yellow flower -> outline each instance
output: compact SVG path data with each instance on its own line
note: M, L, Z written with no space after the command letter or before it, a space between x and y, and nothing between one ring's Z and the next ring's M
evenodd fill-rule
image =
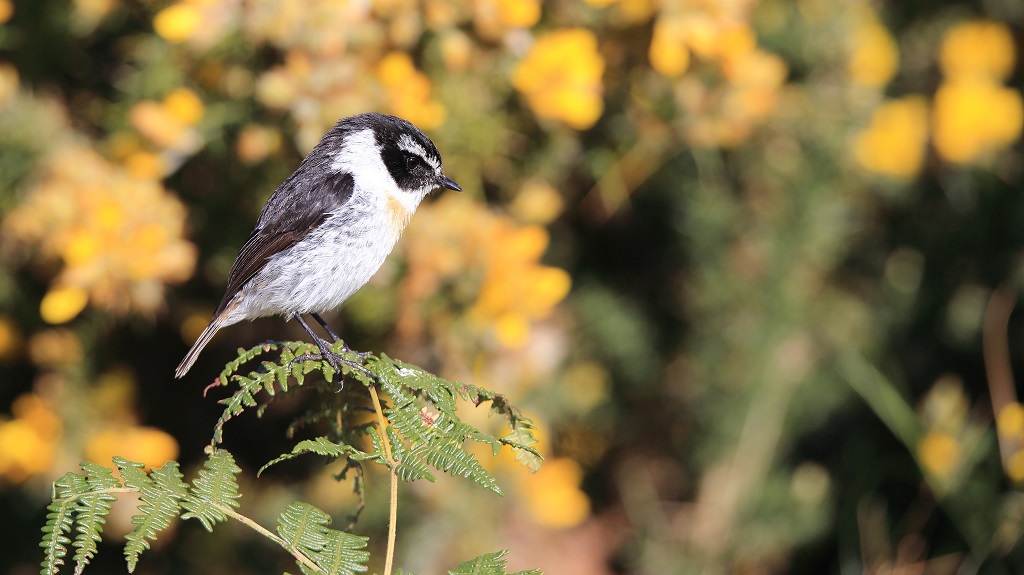
M573 128L581 130L591 127L601 115L603 108L601 79L604 69L604 61L597 49L597 39L591 31L584 29L567 29L553 32L537 40L526 55L512 71L512 85L525 96L530 107L539 117L559 120Z
M16 68L12 65L4 63L0 65L0 107L5 107L13 101L17 94L20 84L19 74Z
M29 339L28 350L30 359L37 365L47 367L57 367L77 364L81 359L83 354L81 342L73 332L65 328L59 328L43 331L35 334Z
M0 24L6 23L10 19L13 14L14 10L13 4L11 0L0 0Z
M1010 145L1019 138L1024 120L1024 109L1020 91L1000 85L991 80L975 76L959 76L943 83L935 94L932 118L933 138L936 149L943 158L953 163L970 163L980 159L987 154Z
M202 146L202 138L192 126L203 116L203 104L194 93L185 89L179 89L170 93L163 102L144 100L136 103L129 111L129 117L133 127L146 138L160 148L186 153L192 153Z
M169 6L158 12L154 19L154 29L158 35L173 43L180 43L187 40L197 33L203 23L202 15L198 7L193 4L185 2L181 2Z
M18 484L30 477L47 471L53 463L56 454L57 444L62 428L60 418L53 412L42 398L34 394L25 394L16 399L12 406L13 420L0 422L0 476Z
M561 214L564 208L564 202L562 197L554 187L544 182L537 180L530 180L520 189L508 209L518 218L525 223L544 224L549 224Z
M959 466L961 461L961 450L960 445L956 438L945 432L932 429L927 432L918 444L917 453L922 465L928 472L947 479Z
M908 97L884 102L874 112L868 127L857 136L854 146L855 157L860 165L866 169L879 174L904 178L917 174L923 162L928 130L928 113L926 100L918 96Z
M1024 450L1018 450L1008 457L1005 466L1006 473L1009 478L1016 483L1024 483Z
M158 467L178 456L179 447L174 437L159 429L151 427L129 426L117 426L103 429L87 438L85 444L85 457L90 461L103 464L118 455L133 461L145 463L147 468Z
M521 348L529 339L533 323L549 316L554 308L568 293L571 282L567 273L561 269L540 265L539 261L547 247L549 238L545 228L532 225L520 226L507 217L495 215L482 205L461 197L446 195L436 202L422 207L407 232L404 247L408 272L403 282L402 295L410 304L401 307L406 311L399 317L398 330L406 336L415 336L424 329L424 320L413 312L423 307L415 304L431 296L447 283L456 283L460 298L452 305L464 307L453 311L464 316L471 329L492 334L501 348Z
M986 21L974 21L959 24L948 31L943 39L940 55L940 65L943 72L947 77L966 75L977 75L986 76L994 80L1003 80L1012 72L1015 60L1015 50L1013 37L1009 29L1005 24Z
M254 164L263 160L267 157L280 151L283 142L280 132L272 128L256 125L248 125L242 129L236 142L236 152L240 159L247 164Z
M85 307L88 302L88 294L83 288L71 286L72 287L52 287L43 298L40 305L40 315L44 321L53 325L66 323L78 315Z
M590 500L580 488L583 476L583 472L579 464L569 458L555 458L545 461L541 469L535 474L522 477L521 481L522 493L526 510L537 524L547 527L561 529L573 527L583 522L590 514Z
M653 69L661 75L671 78L675 78L684 74L690 66L690 49L682 42L683 26L681 20L664 18L658 20L654 27L651 43L648 52L648 58Z
M407 53L395 51L388 54L378 63L376 71L378 79L388 92L389 109L396 115L404 118L424 130L433 130L445 122L447 113L443 105L430 97L432 89L429 78L415 68L411 58Z
M186 88L177 88L168 93L164 98L163 105L169 114L177 119L184 124L189 125L195 125L201 120L204 114L204 106L202 100L192 91Z
M996 417L996 425L997 431L1000 437L1006 439L1024 439L1024 405L1014 402L1007 405L1000 410Z
M41 260L62 262L63 266L53 282L53 289L44 301L41 311L50 322L68 321L79 311L87 293L90 304L118 314L133 310L147 313L155 311L161 303L164 284L182 282L191 275L196 258L195 247L184 239L185 207L164 190L157 180L140 178L101 157L90 148L75 144L64 147L47 159L38 182L18 207L11 211L3 222L3 231L14 241L36 247Z
M875 88L884 86L894 77L899 65L899 51L897 43L886 27L874 20L860 26L851 34L850 43L852 50L848 64L847 72L851 82L856 85Z
M541 9L540 0L497 0L498 6L498 11L502 24L508 27L519 28L528 28L533 26L539 21L541 14Z

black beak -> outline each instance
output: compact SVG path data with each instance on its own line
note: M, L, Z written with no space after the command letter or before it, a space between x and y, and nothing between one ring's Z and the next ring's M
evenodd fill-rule
M462 188L455 182L446 176L442 176L439 180L439 183L442 187L450 189L455 191L462 192Z

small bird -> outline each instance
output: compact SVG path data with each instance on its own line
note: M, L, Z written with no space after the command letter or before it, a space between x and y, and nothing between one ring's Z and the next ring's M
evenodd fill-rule
M428 137L406 120L379 113L367 113L341 119L318 143L289 178L284 181L269 198L249 239L244 243L229 273L226 291L211 320L175 371L176 378L183 378L217 330L244 320L273 315L295 318L315 342L324 358L340 371L340 364L354 365L330 350L330 343L314 333L301 315L310 314L336 342L339 338L319 314L336 308L370 280L394 247L424 196L437 189L445 188L462 192L461 187L443 173L440 155Z

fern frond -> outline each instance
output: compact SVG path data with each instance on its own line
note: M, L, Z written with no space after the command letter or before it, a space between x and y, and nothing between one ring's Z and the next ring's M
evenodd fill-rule
M140 553L151 548L150 541L156 539L158 533L169 526L171 521L179 515L180 503L188 494L188 486L183 482L177 461L169 461L161 467L153 469L149 475L142 470L144 464L129 461L120 457L115 457L114 461L120 471L126 487L137 490L140 495L139 513L132 516L132 523L136 525L132 532L126 535L127 542L124 549L124 553L129 573L134 572Z
M291 550L300 552L311 560L325 573L331 575L353 575L367 571L366 563L370 554L364 550L369 539L328 528L331 519L329 515L315 506L299 501L292 501L280 515L277 530ZM301 570L308 571L303 564L299 563Z
M68 472L52 485L52 502L48 507L47 521L42 529L43 537L40 545L44 550L44 559L41 565L41 575L55 575L64 563L64 558L67 553L67 545L71 543L71 539L67 536L73 527L75 513L80 505L75 496L91 491L85 477L74 473Z
M437 412L425 418L424 409L415 396L399 386L390 391L395 406L384 411L395 430L410 446L408 450L396 450L395 457L399 462L399 476L408 481L407 477L418 478L423 477L433 481L432 475L424 474L418 460L438 470L452 475L465 477L501 495L501 491L494 479L480 464L475 455L464 450L464 444L467 438L486 441L498 440L480 432L474 427L459 420L455 415L455 407L453 395L450 403L433 404L429 407L437 407ZM414 375L420 384L427 383L420 389L444 399L446 394L437 383L441 379Z
M295 445L290 453L284 454L270 461L258 470L257 476L271 466L284 461L289 460L304 454L313 453L333 459L348 457L357 460L365 459L366 455L351 445L335 443L322 436L314 439L301 441Z
M392 449L392 456L396 464L394 470L401 481L410 482L420 479L425 479L431 482L436 482L436 478L431 472L426 462L420 457L413 454L399 438L392 426L385 429ZM374 429L371 437L375 449L383 449L379 444L379 436ZM378 461L383 461L387 467L391 468L391 464L385 456Z
M186 510L181 519L197 518L207 530L211 531L216 524L225 520L226 516L222 509L224 507L238 507L239 489L235 476L241 472L230 453L221 449L211 449L208 457L188 493L181 501L181 507Z
M111 510L111 502L117 498L104 490L121 487L120 481L112 475L112 469L89 462L82 462L81 467L86 474L85 480L90 492L78 496L79 504L75 516L77 534L73 543L76 550L73 558L76 564L75 574L79 575L97 552L97 545L102 539L102 529Z
M500 444L508 446L516 451L515 460L522 465L528 468L531 473L535 473L540 470L543 461L543 457L532 445L538 442L532 432L532 424L528 427L520 425L507 435L499 439ZM495 449L495 455L497 455L497 449Z
M506 563L504 556L508 554L508 550L503 550L498 552L488 553L476 558L462 563L454 570L449 571L449 575L543 575L540 570L521 571L514 574L509 574L505 572Z

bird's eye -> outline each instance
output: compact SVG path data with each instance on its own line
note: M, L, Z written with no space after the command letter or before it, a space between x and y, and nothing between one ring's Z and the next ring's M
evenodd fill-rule
M423 162L421 158L413 154L406 154L406 165L407 169L411 172L416 170L423 166Z

